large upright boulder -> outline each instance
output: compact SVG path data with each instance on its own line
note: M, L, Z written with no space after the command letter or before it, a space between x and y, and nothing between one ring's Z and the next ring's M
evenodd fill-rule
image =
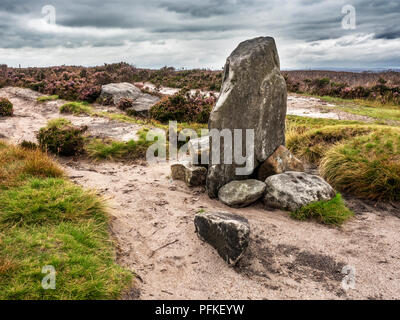
M228 58L225 66L222 86L219 98L210 115L209 130L218 129L216 130L230 129L232 136L232 149L227 148L233 155L236 150L244 150L240 153L245 155L246 151L246 129L254 129L254 143L253 154L247 154L247 158L254 158L250 169L245 174L236 172L236 168L245 167L233 159L233 164L224 164L224 146L222 139L219 147L221 156L218 163L212 156L215 146L213 141L211 141L210 165L207 180L207 188L209 196L213 198L217 196L219 188L233 180L247 179L258 165L266 160L280 145L284 145L286 139L284 135L287 97L286 83L280 72L279 58L274 39L270 37L260 37L241 43ZM233 132L234 128L243 130L242 141L236 140Z

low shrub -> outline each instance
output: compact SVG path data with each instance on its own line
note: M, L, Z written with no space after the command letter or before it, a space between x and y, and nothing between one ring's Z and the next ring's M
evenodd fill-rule
M14 115L13 114L13 104L6 98L0 98L0 117L5 117Z
M133 107L134 101L132 99L126 98L121 98L117 105L117 108L123 111L125 111Z
M351 140L335 146L327 151L321 161L320 171L323 177L338 190L344 191L366 199L377 200L400 200L400 130L396 128L388 128L377 131L365 136L357 137Z
M310 204L295 211L291 213L291 216L296 219L301 220L314 219L321 223L331 225L340 225L355 214L351 210L347 208L339 192L334 198L328 201L321 201Z
M84 152L84 138L83 134L87 129L87 127L77 127L72 125L70 121L63 119L54 119L56 120L49 121L47 127L41 128L37 136L38 141L40 146L42 150L47 150L53 153L58 154L64 156L71 156L80 154Z
M211 110L216 101L216 97L212 95L208 97L202 95L198 92L193 96L188 89L184 89L174 95L164 98L150 109L150 116L154 119L164 123L169 121L188 122L207 123L211 112Z

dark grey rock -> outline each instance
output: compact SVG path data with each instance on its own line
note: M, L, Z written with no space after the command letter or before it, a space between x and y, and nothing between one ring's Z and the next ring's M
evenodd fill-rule
M323 200L327 201L331 199L335 196L335 190L324 180L321 177L301 172L287 172L280 174L271 176L266 179L266 193L264 197L264 203L270 207L292 211L296 210L311 203Z
M237 175L236 168L244 166L237 163L229 164L220 164L211 160L207 180L207 188L209 196L213 198L217 196L219 188L233 180L242 180L247 179L257 166L264 161L281 145L285 145L285 120L287 104L287 92L285 80L280 72L279 58L274 39L270 37L261 37L243 42L236 48L227 60L224 70L223 82L219 98L211 113L209 123L209 130L215 129L219 130L230 129L233 135L233 129L254 129L255 140L254 145L254 162L247 175ZM242 138L242 144L236 143L233 137L233 152L237 148L246 151L246 141ZM220 144L221 160L224 156L223 143ZM211 154L212 154L213 144L211 144Z
M194 221L196 232L200 239L208 243L215 248L221 257L230 265L235 265L243 255L249 244L250 234L250 227L247 219L243 217L229 213L223 212L207 212L205 213L199 213L195 215Z
M265 194L266 185L265 183L254 179L248 179L250 180L237 181L233 181L220 188L218 195L220 201L225 204L232 207L244 207L249 205L261 198Z

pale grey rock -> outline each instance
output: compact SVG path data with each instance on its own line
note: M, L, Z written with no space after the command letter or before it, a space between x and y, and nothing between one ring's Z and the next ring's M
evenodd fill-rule
M258 180L248 179L249 180L237 181L233 181L220 188L218 195L220 201L225 204L232 207L244 207L249 205L253 203L259 199L264 195L266 188L266 184Z
M233 180L242 180L247 179L257 166L264 161L281 145L285 145L285 120L287 104L287 92L285 80L280 72L280 63L274 39L270 37L260 37L240 43L228 58L224 70L223 82L219 98L211 113L209 123L209 130L215 129L219 130L228 129L233 133L233 129L253 129L255 138L254 145L254 162L247 175L238 175L235 169L243 166L236 163L230 164L220 164L210 159L210 165L207 180L207 188L209 196L213 198L217 196L219 188ZM246 150L246 140L242 138L242 145L233 139L233 150ZM221 159L224 158L224 146L221 142ZM211 155L213 152L213 144L211 144Z
M294 211L311 203L320 201L322 200L327 201L331 199L335 196L335 191L325 180L318 176L309 174L302 172L287 172L280 174L271 176L266 179L266 192L263 201L269 207L292 211Z

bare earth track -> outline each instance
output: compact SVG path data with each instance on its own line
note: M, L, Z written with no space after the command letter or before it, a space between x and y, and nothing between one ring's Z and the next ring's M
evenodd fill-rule
M95 163L80 159L58 158L72 180L85 187L95 189L108 201L112 218L111 229L117 244L117 259L119 263L136 273L135 287L125 295L126 299L355 299L400 299L400 219L387 210L350 198L350 204L356 208L357 215L341 228L332 228L312 222L301 222L293 220L283 211L267 211L260 202L252 207L238 210L229 208L218 202L207 197L202 188L190 189L178 181L172 181L169 177L170 172L167 164L148 165L144 162L131 164L105 162ZM237 267L229 268L212 248L199 240L194 232L193 215L200 210L224 210L241 214L249 219L252 231L251 243L248 251ZM8 97L14 103L15 117L0 119L0 136L16 143L24 139L34 141L35 133L51 118L59 117L58 108L63 102L58 101L41 104L36 103L37 93L26 89L6 88L0 90L0 96ZM130 138L141 127L100 118L67 116L75 124L88 124L90 134L108 136L121 140ZM345 265L351 265L355 271L355 289L343 290L341 284L344 275L340 272ZM296 96L290 96L292 110L296 105ZM299 109L303 109L304 105L299 104Z

